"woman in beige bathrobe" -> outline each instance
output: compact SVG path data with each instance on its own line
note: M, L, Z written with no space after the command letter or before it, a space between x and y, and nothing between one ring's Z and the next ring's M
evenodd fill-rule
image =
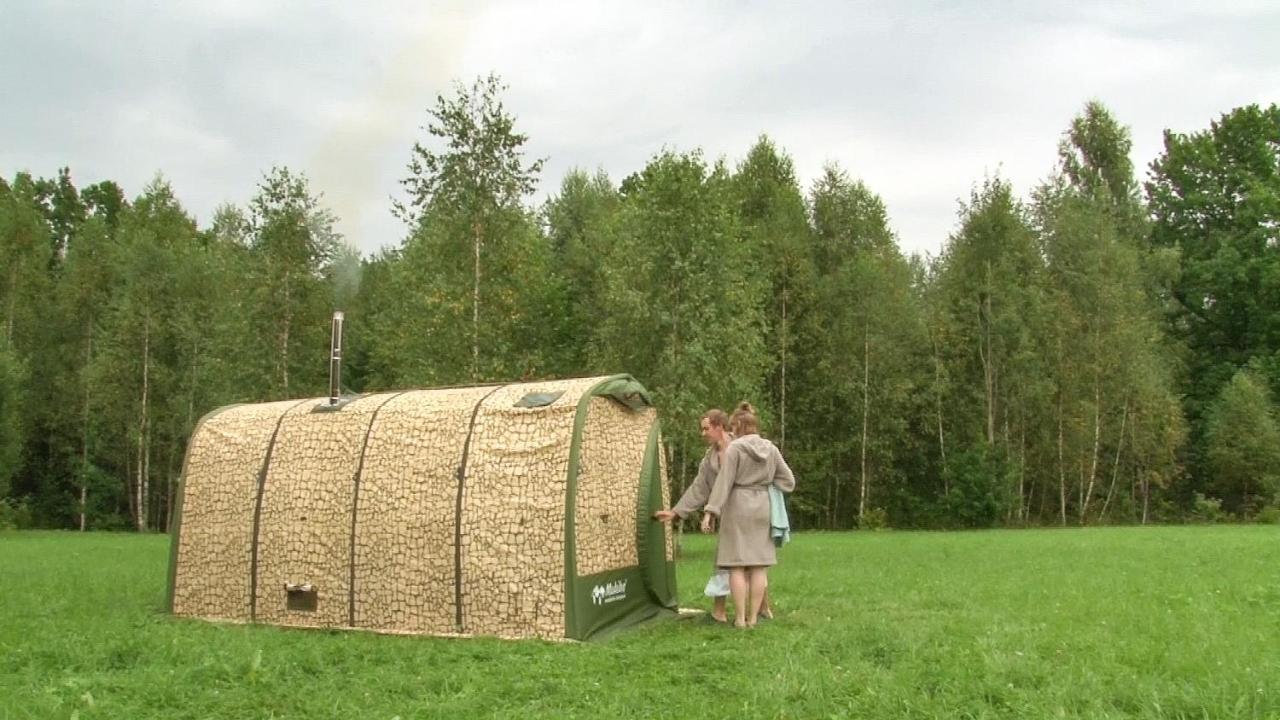
M669 524L678 518L682 520L705 506L721 466L724 454L734 437L729 429L730 417L723 411L717 408L711 408L700 417L700 433L708 448L700 463L698 472L694 481L686 490L673 508L656 511L653 518ZM727 593L727 582L719 576L728 574L728 570L716 567L704 593L713 598L712 620L722 623L727 623ZM760 616L766 619L772 617L767 591L762 598Z
M737 437L730 443L705 508L703 528L709 531L713 516L719 519L719 536L716 565L730 570L730 590L735 606L735 627L753 627L756 623L767 584L767 569L776 563L776 548L770 532L770 503L768 489L773 484L784 492L791 492L795 486L793 473L774 444L758 435L758 422L750 404L742 403L731 419L731 428Z

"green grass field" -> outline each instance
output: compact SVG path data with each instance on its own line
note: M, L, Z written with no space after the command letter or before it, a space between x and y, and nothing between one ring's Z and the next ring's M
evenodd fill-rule
M1015 717L1280 718L1280 528L1244 526L934 533L801 534L786 549L772 579L779 619L747 632L686 620L652 624L600 643L567 644L381 636L362 632L318 632L173 620L163 613L168 538L120 534L0 533L0 718L456 718L489 717L675 718L762 717L968 718ZM713 548L708 538L691 537L679 569L682 605L710 607L700 595Z

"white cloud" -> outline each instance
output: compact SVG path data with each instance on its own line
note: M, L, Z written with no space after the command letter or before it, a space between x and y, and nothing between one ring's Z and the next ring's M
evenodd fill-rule
M291 2L51 4L8 2L0 39L8 54L0 76L8 101L0 122L0 173L25 169L48 176L67 163L82 184L112 177L134 194L160 169L192 212L206 220L220 201L246 202L262 172L282 163L306 173L342 220L341 231L366 252L401 240L403 229L388 207L435 94L449 91L450 83L495 70L512 86L505 100L530 138L529 153L549 158L538 199L554 192L568 167L603 168L617 181L665 146L737 161L761 132L792 154L806 189L826 161L836 161L883 196L905 250L936 250L954 226L956 202L986 175L998 171L1024 193L1052 170L1059 134L1088 99L1099 98L1133 131L1135 165L1141 171L1161 149L1161 130L1196 131L1233 106L1278 99L1280 12L1272 3L1047 3L910 1L903 3L535 3L393 2L366 4Z

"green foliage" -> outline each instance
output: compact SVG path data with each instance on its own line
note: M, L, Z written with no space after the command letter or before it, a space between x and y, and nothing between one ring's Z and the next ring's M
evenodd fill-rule
M27 529L35 526L30 506L26 498L15 499L5 498L0 498L0 531Z
M0 343L0 499L8 494L11 480L19 468L25 442L27 406L25 402L26 374L24 364L9 347Z
M1103 104L1095 99L1087 103L1082 113L1073 119L1059 147L1061 169L1068 183L1083 194L1110 206L1129 220L1134 218L1128 213L1138 209L1137 188L1131 156L1132 145L1129 130L1117 121Z
M1000 506L988 507L998 497L1011 499L1006 508L1012 520L1026 519L1025 489L1015 483L1026 474L990 473L987 458L1014 457L1026 464L1026 437L1040 438L1054 390L1047 374L1051 363L1048 348L1054 320L1048 309L1049 286L1045 267L1025 208L1015 198L1011 185L996 177L976 188L960 211L960 229L948 242L934 266L929 298L932 304L930 326L933 360L937 442L943 483L943 523L957 523L963 526L988 526L997 518ZM947 433L959 467L952 467L952 455L941 458ZM957 495L952 478L966 485Z
M1148 496L1150 484L1165 485L1176 471L1175 452L1185 432L1182 414L1175 412L1172 362L1158 323L1159 307L1142 275L1142 252L1147 243L1145 225L1135 219L1139 211L1124 172L1128 172L1129 135L1097 103L1091 103L1066 136L1061 153L1061 172L1036 190L1034 213L1049 284L1047 307L1054 323L1045 335L1054 360L1048 365L1054 393L1060 521L1065 524L1071 504L1078 523L1090 522L1110 504L1128 441L1129 453L1140 447L1151 454L1129 457L1128 470L1147 475L1143 492ZM1076 477L1074 498L1069 498L1065 478Z
M77 189L68 167L45 179L21 172L0 184L0 344L10 371L0 381L0 495L27 498L33 522L61 527L165 527L188 436L201 415L224 404L323 394L330 312L346 311L345 391L632 372L653 390L661 411L674 491L680 491L702 451L695 420L707 408L751 400L800 478L793 505L796 527L845 528L873 524L881 508L898 528L1175 521L1193 511L1195 493L1220 498L1226 512L1246 517L1276 499L1272 407L1258 392L1280 392L1280 325L1276 325L1280 109L1251 106L1230 111L1204 132L1169 136L1140 198L1128 129L1099 102L1088 102L1063 132L1055 169L1026 199L998 176L976 184L938 258L902 257L885 204L874 190L832 164L804 192L786 151L763 134L736 162L707 162L699 152L663 151L618 185L602 172L571 171L541 207L529 205L543 162L530 159L500 79L487 75L438 97L412 150L398 213L407 223L404 242L364 259L337 236L334 217L302 174L283 167L267 171L246 207L223 206L202 226L185 213L174 189L159 179L131 203L112 180ZM1248 367L1248 393L1232 378Z
M1280 505L1268 505L1259 510L1254 519L1258 524L1280 525Z
M1180 266L1167 285L1169 326L1174 337L1186 347L1187 375L1183 388L1186 415L1192 425L1191 484L1202 487L1214 481L1208 459L1206 424L1208 409L1239 369L1255 359L1266 363L1280 351L1280 317L1274 311L1280 298L1280 176L1280 155L1275 148L1280 132L1280 106L1249 105L1222 115L1207 130L1188 134L1165 133L1163 154L1152 164L1150 181L1145 185L1152 221L1152 241L1158 247L1176 251ZM1267 372L1272 392L1280 391L1280 375Z
M552 254L551 281L548 285L549 300L560 310L547 318L547 367L555 374L571 375L578 372L607 373L611 369L594 366L588 351L590 339L604 298L607 263L615 243L622 197L603 170L591 176L579 169L573 169L563 178L559 194L548 201L542 211Z
M1226 519L1227 515L1222 508L1222 501L1214 497L1207 497L1199 492L1195 492L1190 514L1191 521L1206 524L1213 524Z
M731 407L741 400L760 398L760 381L767 363L762 341L763 319L760 310L766 281L752 267L750 250L739 238L730 180L722 167L708 168L699 153L678 154L668 151L655 156L641 172L623 181L616 242L604 262L603 290L588 356L593 367L625 369L645 381L663 412L664 432L670 450L674 477L683 479L702 455L697 433L698 417L710 406Z
M308 179L285 168L274 168L264 178L249 205L248 230L254 293L249 338L251 351L246 358L257 360L258 383L266 383L271 400L327 393L327 367L323 361L328 343L329 319L334 308L334 287L325 277L343 247L334 226L336 219L309 190Z
M807 221L807 208L796 177L792 160L766 136L761 136L734 173L731 182L744 241L748 250L751 271L766 283L762 308L766 331L765 350L768 360L764 385L767 397L758 409L777 418L776 435L780 448L786 450L787 410L788 389L795 383L799 338L796 319L808 312L814 301L813 237Z
M1237 373L1208 408L1205 421L1205 438L1207 450L1207 464L1212 473L1212 482L1209 489L1222 498L1228 511L1248 515L1255 506L1269 502L1280 489L1280 431L1266 385L1245 368Z
M492 212L519 208L525 196L533 192L544 161L539 159L525 165L522 150L529 137L515 130L515 116L507 112L501 99L506 87L495 74L476 79L470 87L456 82L452 97L438 96L425 130L445 148L438 150L416 142L408 168L410 175L401 182L410 196L408 204L396 202L397 211L412 227L435 206L449 209L471 219L482 218Z
M911 285L912 269L896 248L882 199L834 165L826 167L811 193L814 250L813 311L803 316L797 326L797 365L807 370L796 382L796 404L805 410L803 424L797 424L798 448L807 456L828 456L820 471L805 477L818 493L825 487L823 510L826 527L850 527L870 508L884 503L888 489L900 481L911 448L898 440L906 435L923 380L925 337L923 314Z
M859 520L858 524L858 528L864 530L881 530L889 528L889 519L887 511L882 508L876 507L867 509Z
M950 457L946 470L949 490L939 501L941 521L950 527L973 528L985 528L994 526L1000 518L1003 507L1000 498L1008 489L1011 472L1007 462L997 451L990 451L981 445L955 454Z
M452 97L439 96L426 129L441 150L415 143L408 177L402 181L409 195L407 204L396 202L397 212L408 224L410 235L392 263L381 290L395 300L377 308L371 321L378 330L370 360L385 381L399 385L448 384L536 376L544 374L540 339L562 310L553 303L550 250L522 199L533 191L542 160L525 165L522 150L528 138L515 130L515 119L502 104L503 84L492 74L467 87L457 84Z
M48 296L49 278L47 270L51 262L53 241L42 214L41 191L43 184L25 173L19 173L12 184L0 187L0 255L4 260L0 276L0 341L25 356L33 352L41 340L39 313L44 298Z

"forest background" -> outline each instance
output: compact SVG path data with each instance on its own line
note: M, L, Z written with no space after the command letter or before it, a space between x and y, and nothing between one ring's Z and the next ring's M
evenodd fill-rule
M786 152L764 135L733 162L669 148L618 182L600 171L572 170L544 203L534 203L544 161L529 156L500 79L488 75L439 96L409 157L401 196L389 203L406 228L401 244L363 258L335 230L336 218L302 173L282 166L266 170L247 206L225 205L202 227L160 175L132 199L111 180L77 188L68 167L45 179L21 170L0 184L0 526L156 530L168 527L186 442L200 416L221 405L327 394L329 316L341 308L348 318L343 385L348 392L629 372L651 388L662 411L673 494L687 485L702 453L696 420L706 408L751 400L800 479L790 510L797 528L972 527L1235 520L1280 522L1280 436L1274 399L1280 390L1280 106L1239 106L1190 134L1165 133L1163 151L1142 174L1132 165L1130 131L1096 100L1065 124L1055 166L1032 188L1015 188L997 174L976 180L937 256L903 255L881 198L853 173L832 163L804 189Z

